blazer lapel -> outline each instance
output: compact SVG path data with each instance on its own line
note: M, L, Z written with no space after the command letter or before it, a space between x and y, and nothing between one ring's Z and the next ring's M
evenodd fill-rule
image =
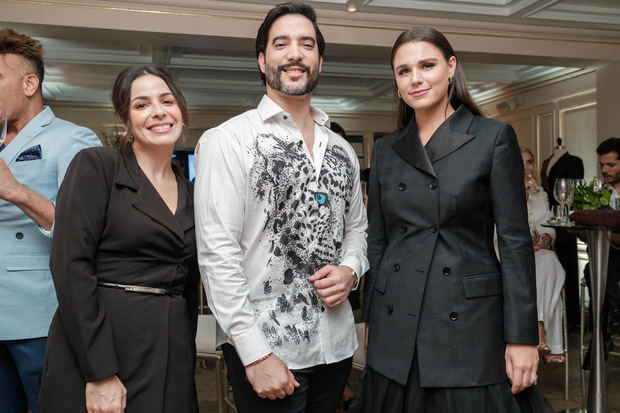
M452 116L437 129L426 145L426 151L431 164L453 152L474 138L474 136L467 133L470 125L473 120L473 115L464 105L460 105Z
M157 191L139 167L133 151L127 150L127 162L123 164L120 169L116 181L117 185L125 186L134 190L136 194L132 203L133 207L168 229L175 234L178 239L182 241L185 233Z
M44 130L44 128L50 124L54 118L54 115L52 111L49 107L45 107L45 109L34 117L0 153L0 157L4 160L7 165L13 162L21 152L27 148L29 143ZM45 158L46 154L42 152L42 157Z
M413 118L406 127L402 130L401 137L397 138L392 145L393 149L399 157L414 167L430 175L435 176L435 172L428 157L425 149L420 140L417 125Z

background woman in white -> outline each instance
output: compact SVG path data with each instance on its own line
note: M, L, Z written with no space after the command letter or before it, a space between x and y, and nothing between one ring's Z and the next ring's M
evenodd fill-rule
M537 182L534 169L534 158L532 152L526 148L522 148L521 153L523 161L527 199L528 219L534 245L536 273L539 342L538 349L546 363L561 363L565 361L563 353L561 292L565 279L565 271L561 265L555 253L549 249L555 237L555 229L541 226L551 218L547 194Z

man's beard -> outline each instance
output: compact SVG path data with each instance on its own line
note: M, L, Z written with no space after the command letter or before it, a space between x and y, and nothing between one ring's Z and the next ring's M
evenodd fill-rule
M277 67L275 68L265 63L265 69L266 83L273 89L287 95L296 96L304 95L311 92L315 88L318 83L319 72L318 65L313 69L301 63L291 62ZM300 84L297 82L290 84L283 84L282 79L283 70L293 66L303 68L307 76L306 82L304 84Z

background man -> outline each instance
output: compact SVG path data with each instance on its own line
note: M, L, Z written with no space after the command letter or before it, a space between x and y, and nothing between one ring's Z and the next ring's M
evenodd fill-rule
M51 320L57 305L55 292L49 268L49 253L55 209L54 204L57 192L66 170L75 153L86 147L100 145L99 139L92 131L56 118L50 108L43 106L42 85L44 74L42 48L38 41L5 28L0 33L0 109L7 113L7 136L0 148L0 401L5 412L27 412L27 404L36 412L46 338Z
M613 343L610 334L620 334L620 249L620 234L614 233L611 238L611 246L609 253L606 289L601 322L605 347L605 354L613 348ZM602 142L597 148L597 153L599 157L599 165L602 177L605 182L606 187L612 191L610 204L613 208L616 199L620 198L620 139L613 137ZM590 347L584 359L583 367L588 370L590 366ZM588 264L583 271L589 287L590 285L590 270ZM585 241L585 234L580 233L580 238Z
M257 109L246 112L204 133L196 149L195 212L200 267L210 307L225 335L217 338L223 349L238 412L334 413L337 409L351 365L351 357L356 347L355 323L346 297L367 268L365 231L367 224L359 182L359 164L354 151L346 141L328 129L328 115L310 105L311 93L317 83L323 60L324 40L317 26L315 11L304 3L284 3L270 10L259 30L256 41L256 54L266 92Z

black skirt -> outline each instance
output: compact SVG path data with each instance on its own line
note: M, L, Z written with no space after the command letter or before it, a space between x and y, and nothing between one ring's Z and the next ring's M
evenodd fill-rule
M511 394L511 387L509 381L485 386L460 388L420 388L419 368L416 354L407 384L404 386L376 372L367 365L362 378L362 413L554 413L553 409L535 386L526 389L516 395Z

